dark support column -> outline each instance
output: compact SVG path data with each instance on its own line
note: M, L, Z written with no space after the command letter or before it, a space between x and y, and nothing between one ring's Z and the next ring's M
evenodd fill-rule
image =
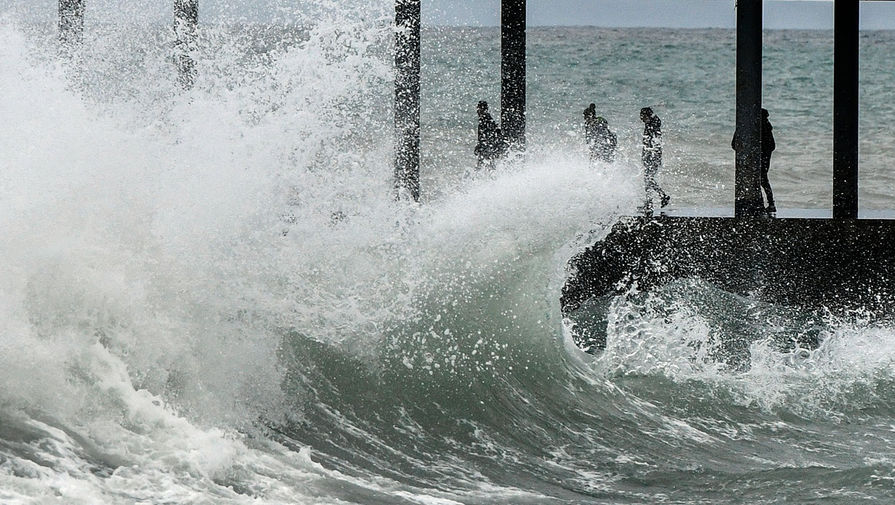
M735 214L737 218L764 215L760 183L761 131L762 50L762 0L738 0L737 5L736 104L736 129L739 146L736 152L735 191Z
M859 0L835 0L834 98L834 107L833 130L834 134L833 179L833 216L837 219L856 219L858 215L858 155L859 91Z
M408 196L415 201L419 201L420 193L419 169L420 165L420 37L421 15L420 0L396 0L396 31L395 64L396 68L395 101L396 154L395 171L395 181L398 199Z
M192 55L197 48L199 11L198 6L198 0L174 0L174 12L175 52L174 56L178 71L178 78L181 85L184 89L189 89L193 86L196 76L196 65Z
M82 42L84 26L84 0L60 0L59 5L59 38L62 43L67 46L73 46L78 45Z
M520 150L525 148L526 104L526 0L501 0L501 76L502 80L501 93L501 129L511 145Z

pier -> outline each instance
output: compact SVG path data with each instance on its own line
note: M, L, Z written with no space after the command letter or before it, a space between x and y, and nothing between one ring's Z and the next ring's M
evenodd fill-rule
M732 209L698 209L658 215L631 216L621 219L603 239L569 260L569 276L560 296L562 314L573 322L573 339L587 352L599 352L605 345L605 325L575 324L576 313L589 300L621 295L633 287L650 289L678 279L698 277L730 292L774 303L837 310L864 309L883 315L895 310L890 302L895 292L895 214L859 215L858 184L859 1L835 0L834 113L833 117L834 153L832 163L833 197L830 211L782 211L774 218L763 207L761 183L762 75L763 0L738 0L736 16L736 121L730 130L738 132L739 147L735 155L735 194ZM398 0L396 51L396 184L419 200L419 0ZM525 86L526 0L501 0L501 125L511 146L521 150L525 145Z
M646 291L677 279L699 278L727 291L765 302L838 312L856 310L879 317L895 316L895 214L889 212L859 213L858 186L859 1L835 0L834 111L833 123L834 153L832 162L833 196L831 212L783 210L773 218L763 212L759 178L761 87L762 0L739 0L737 14L736 127L744 146L736 155L734 212L717 209L698 209L656 216L634 216L621 219L602 240L572 258L560 301L563 315L572 322L574 343L588 352L597 353L606 346L606 323L593 315L576 314L587 302L623 294L633 287Z

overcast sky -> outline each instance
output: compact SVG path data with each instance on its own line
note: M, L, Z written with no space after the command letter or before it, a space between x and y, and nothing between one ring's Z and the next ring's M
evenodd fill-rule
M528 0L529 25L588 25L614 27L735 27L734 0ZM378 11L385 12L390 0L199 0L201 18L213 22L226 18L265 22L273 19L288 20L292 11L305 9L314 5L337 6L360 13ZM458 25L491 26L498 25L500 0L421 0L425 25ZM832 29L833 1L776 0L765 2L765 28L797 28ZM116 17L132 20L163 21L169 18L173 0L85 0L89 12L96 19L113 22ZM895 2L863 2L862 7L862 29L895 29ZM55 16L57 0L0 0L0 13L14 9L33 19L51 20Z

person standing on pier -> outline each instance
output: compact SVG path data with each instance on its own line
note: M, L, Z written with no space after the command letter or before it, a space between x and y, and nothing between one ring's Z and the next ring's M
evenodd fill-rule
M642 159L644 167L646 198L644 210L648 212L652 209L652 201L651 190L659 195L661 207L665 207L670 202L670 196L665 193L655 180L656 175L662 164L662 155L661 122L650 107L643 107L640 112L640 117L644 125Z
M776 209L772 189L768 177L771 156L776 147L776 145L773 134L773 127L769 121L769 113L767 109L762 108L761 147L762 151L761 158L761 184L764 190L768 204L766 209L768 213L775 213Z
M609 163L614 162L617 143L617 136L609 130L607 121L602 117L596 116L595 104L591 103L588 108L584 110L584 122L585 138L590 155L591 161L603 161Z
M773 127L769 121L769 111L762 107L761 112L762 117L761 134L761 185L764 191L768 204L766 208L767 214L776 213L776 208L772 188L769 182L768 176L771 156L776 147L775 140L773 134ZM732 147L736 152L740 146L737 131L732 141Z
M475 153L477 157L477 171L486 168L493 171L496 162L504 153L506 149L506 143L500 129L488 110L488 105L486 101L479 101L477 108L479 121L478 125L477 144L475 148Z

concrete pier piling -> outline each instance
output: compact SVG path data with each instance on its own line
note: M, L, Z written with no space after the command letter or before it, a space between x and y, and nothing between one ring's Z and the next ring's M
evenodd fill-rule
M526 128L526 0L502 0L501 5L501 127L511 147L518 150L524 149L526 140L525 132Z
M420 194L420 47L421 11L420 0L396 0L396 24L395 57L396 76L395 85L395 133L396 137L395 182L398 199L407 197L419 202Z
M84 0L60 0L59 5L59 38L63 45L70 47L79 45L83 39L85 5Z
M178 80L184 89L191 89L196 79L196 64L192 54L197 49L198 35L198 25L199 15L198 0L174 0L174 7L175 53L174 57L178 72Z
M834 111L833 126L834 138L833 171L833 217L839 219L856 219L858 215L858 155L859 93L859 2L855 0L835 0L834 42Z
M736 103L736 131L741 146L736 153L735 184L735 217L756 217L764 215L763 202L760 185L762 82L762 0L738 0L737 5Z

